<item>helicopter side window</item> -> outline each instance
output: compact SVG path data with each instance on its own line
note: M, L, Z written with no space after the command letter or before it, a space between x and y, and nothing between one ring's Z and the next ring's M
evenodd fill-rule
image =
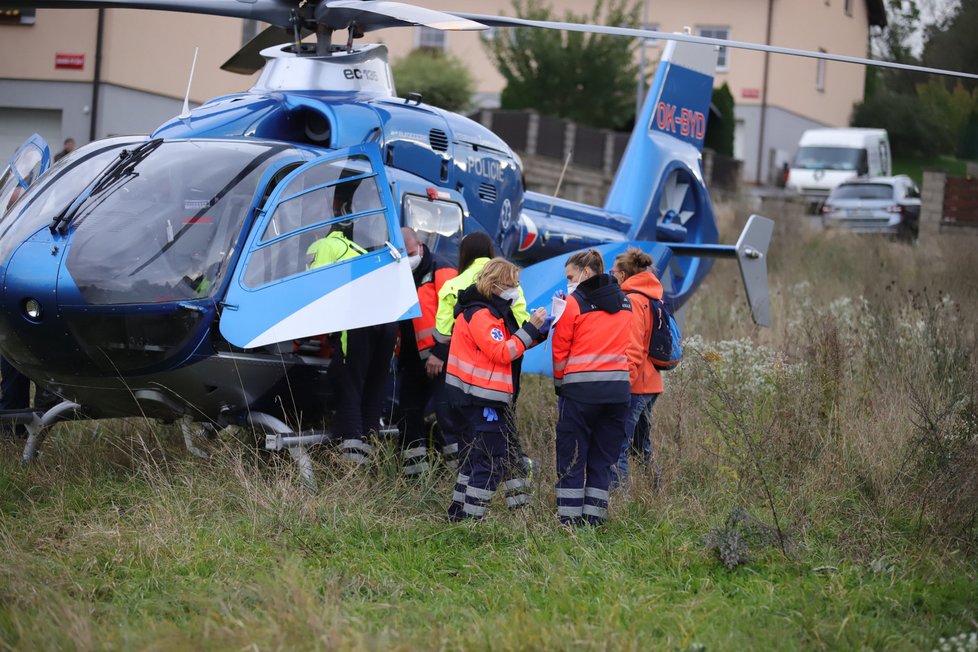
M374 178L360 176L358 171L351 172L347 167L346 176L337 176L332 185L316 188L285 200L277 205L259 244L249 259L243 278L244 284L249 287L258 287L312 269L341 263L384 248L390 237L382 201Z

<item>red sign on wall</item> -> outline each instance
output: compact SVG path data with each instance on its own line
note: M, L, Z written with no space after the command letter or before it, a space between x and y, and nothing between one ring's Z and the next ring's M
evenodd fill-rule
M55 69L84 69L85 54L56 53L55 60Z
M742 98L750 99L754 99L759 98L760 94L760 90L756 88L741 88L741 94Z

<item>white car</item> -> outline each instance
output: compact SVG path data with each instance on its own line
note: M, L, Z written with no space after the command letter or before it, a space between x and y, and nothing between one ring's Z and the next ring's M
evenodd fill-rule
M917 237L921 205L920 192L911 178L905 175L885 177L875 177L851 180L841 184L831 192L821 208L822 221L825 228L842 228L861 233L889 233L911 240Z

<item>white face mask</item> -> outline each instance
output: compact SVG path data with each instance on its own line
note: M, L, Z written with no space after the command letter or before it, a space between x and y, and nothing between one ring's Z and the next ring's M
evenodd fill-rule
M503 299L508 301L512 303L519 299L520 293L519 288L510 288L500 292L498 296Z
M585 271L583 268L578 275L577 280L572 282L568 282L567 287L567 295L570 296L578 287L583 278Z
M412 255L407 257L407 259L411 269L414 270L419 266L422 260L422 255Z

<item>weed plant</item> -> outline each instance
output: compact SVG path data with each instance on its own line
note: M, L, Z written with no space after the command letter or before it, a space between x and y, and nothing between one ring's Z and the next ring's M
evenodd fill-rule
M660 485L640 466L628 486L613 496L611 520L603 528L562 529L553 515L555 401L549 380L526 378L517 419L529 454L540 462L530 506L510 513L497 500L486 522L450 524L443 517L453 480L440 465L415 482L401 477L395 447L382 444L369 469L345 467L329 448L316 451L317 494L305 491L289 458L260 451L249 431L230 429L209 445L210 460L189 456L177 426L137 420L59 425L52 431L38 464L20 467L18 445L5 439L0 453L0 650L150 650L435 649L514 650L973 649L978 616L978 553L976 549L978 406L976 239L945 237L913 246L877 238L823 235L786 205L764 210L778 221L769 259L774 327L752 327L736 267L720 262L683 314L688 354L680 367L666 376L666 394L656 403L653 440L662 472ZM749 212L741 206L720 207L725 241L731 241Z

